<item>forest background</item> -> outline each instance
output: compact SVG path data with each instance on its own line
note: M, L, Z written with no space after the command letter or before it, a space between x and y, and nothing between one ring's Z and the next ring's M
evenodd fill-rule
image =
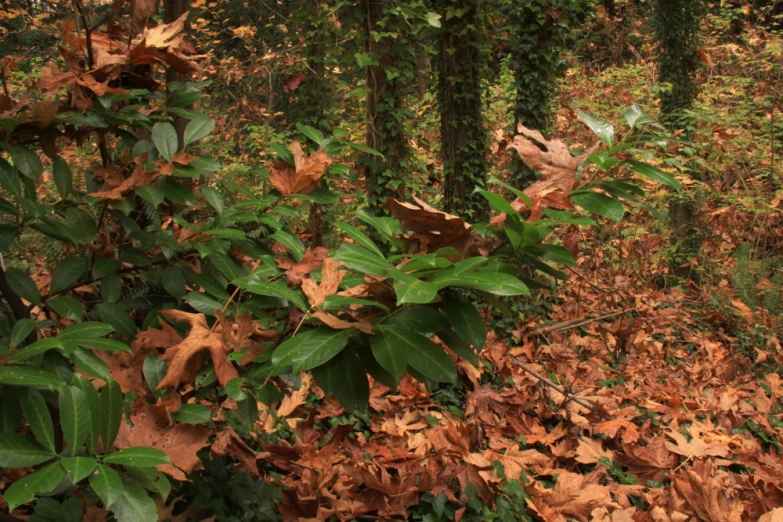
M152 1L8 0L0 7L0 297L0 521L311 520L780 521L783 517L783 438L781 216L783 1L573 0Z

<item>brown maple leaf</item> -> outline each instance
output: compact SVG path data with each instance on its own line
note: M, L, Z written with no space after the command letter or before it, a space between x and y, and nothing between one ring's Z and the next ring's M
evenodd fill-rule
M238 377L238 373L227 357L230 350L226 345L220 332L212 331L206 323L206 318L204 314L193 314L178 310L163 310L162 314L176 321L190 323L191 329L187 337L181 342L169 348L162 357L169 365L166 375L160 382L157 388L158 390L170 387L175 388L185 381L189 361L203 350L209 350L212 359L218 381L223 386L232 379Z
M329 165L333 162L333 158L328 157L323 149L306 158L299 142L294 142L290 147L294 157L295 166L293 168L280 159L273 165L269 175L269 182L282 194L306 194L313 191L319 184Z
M315 308L311 313L313 316L332 328L337 329L343 329L356 328L365 333L371 333L373 328L371 324L363 321L355 322L346 321L317 308L324 303L325 298L336 293L343 278L346 272L343 270L338 270L340 263L329 257L324 260L321 275L321 280L320 284L316 283L313 279L308 277L302 281L301 287L311 305Z
M585 464L598 464L602 458L606 458L611 461L614 460L614 453L610 450L605 450L601 442L597 440L585 438L580 438L576 453L575 461Z
M130 425L124 416L114 446L118 449L143 446L159 449L168 455L172 464L157 466L157 469L178 480L187 480L186 473L190 473L203 467L197 453L202 447L206 446L210 431L207 427L184 423L173 424L164 405L149 405L143 396L139 396L131 406Z
M674 440L675 443L666 441L665 445L670 451L689 458L697 458L709 456L726 457L729 455L729 447L721 440L706 440L705 436L710 430L704 425L700 423L695 423L689 428L689 433L692 437L690 441L680 432L675 430L667 432L668 437Z
M256 460L256 455L230 426L227 426L218 434L210 447L210 456L213 458L230 456L238 461L238 466L247 471L257 479L261 477Z
M534 208L530 209L532 219L538 219L545 208L568 209L575 209L568 196L575 187L577 182L577 169L597 148L597 144L587 152L577 157L572 156L565 145L559 139L547 140L540 132L529 129L519 123L518 129L519 135L515 136L513 144L508 147L515 149L527 166L542 173L543 177L525 189L524 193L532 200ZM520 212L527 208L527 204L519 198L512 203L512 207ZM539 147L536 142L544 146L544 151Z
M421 249L430 252L447 247L452 247L465 256L474 255L478 253L473 240L471 226L460 217L437 210L414 196L413 198L414 203L407 203L391 198L386 201L384 208L388 209L394 217L401 221L405 229L413 232L413 237L421 241Z
M276 259L275 261L280 268L286 271L286 276L291 284L297 285L302 283L303 278L319 267L328 254L328 248L324 247L320 247L312 248L308 247L303 257L301 262L297 263L289 258Z

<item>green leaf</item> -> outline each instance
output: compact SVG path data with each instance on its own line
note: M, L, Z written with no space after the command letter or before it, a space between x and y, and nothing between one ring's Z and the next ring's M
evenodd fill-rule
M110 379L106 383L99 396L99 404L101 413L100 436L104 448L111 448L118 433L121 424L123 411L123 395L119 384L115 381Z
M124 488L120 475L113 468L99 464L96 471L89 478L89 483L104 505L107 508L113 505L120 497ZM154 517L148 520L157 520ZM140 521L146 519L137 519Z
M81 343L86 341L92 342L93 338L97 338L102 337L114 331L113 327L104 323L91 321L88 321L72 325L61 331L57 338L59 341L69 341Z
M298 123L297 122L296 127L298 131L310 139L320 147L325 140L324 134L320 131L312 127Z
M76 342L81 346L87 348L101 349L107 351L120 351L128 353L132 353L130 346L126 343L115 339L95 338L79 338Z
M140 267L149 266L152 264L148 256L144 251L137 248L126 248L119 257L119 261Z
M206 258L230 281L242 276L242 271L232 256L218 252L214 252Z
M35 328L36 322L33 320L28 318L24 318L18 320L12 329L9 340L11 349L23 343Z
M55 489L62 481L65 476L65 471L59 462L55 462L23 477L10 486L4 493L4 498L8 505L9 512L14 510L20 505L25 504L31 501L40 493L46 493Z
M75 366L89 375L104 380L110 379L110 372L105 363L91 352L81 347L78 347L70 353L70 357Z
M172 414L172 417L178 422L193 424L206 424L212 421L212 413L208 407L200 404L184 404L178 411Z
M144 360L143 367L143 373L148 386L155 397L160 398L166 395L166 390L157 390L158 384L162 381L166 374L169 366L159 356L149 356Z
M311 371L316 382L327 395L335 396L343 407L350 412L357 408L366 408L369 401L369 384L365 369L357 354L345 350L321 366L315 368Z
M58 156L58 157L53 160L53 177L59 196L64 200L69 196L72 191L72 174L69 166L65 160Z
M431 283L423 281L413 276L398 271L397 273L392 275L394 288L397 295L397 306L407 303L425 304L430 303L437 298L438 287Z
M482 350L486 344L487 334L485 326L481 316L472 303L454 294L444 298L443 307L446 316L455 332L471 345L478 351Z
M29 359L52 349L63 349L62 343L56 338L42 338L23 348L12 352L8 358L9 361L20 361Z
M96 459L89 457L63 457L60 461L63 467L69 474L73 485L90 475L95 469L97 465Z
M279 230L270 236L270 237L283 245L290 251L297 263L301 262L305 251L304 245L299 238L289 233L282 230Z
M38 389L47 389L52 390L61 388L64 384L63 380L56 374L50 372L27 366L4 365L0 367L0 384L19 386L25 386ZM33 348L33 344L25 349ZM48 339L43 339L38 342L50 340Z
M46 402L42 394L36 389L29 388L20 392L20 399L23 413L28 424L33 433L41 444L51 452L55 452L55 443L53 422Z
M73 455L82 445L90 432L92 419L87 397L81 389L73 386L65 386L60 391L60 411L63 434L68 447Z
M297 335L283 342L274 352L272 361L276 369L280 370L291 366L294 373L312 369L325 363L342 351L350 338L358 333L357 329L334 330L327 328L317 328Z
M112 258L100 258L95 261L93 267L92 272L93 276L96 280L101 279L116 272L120 265L119 261Z
M112 303L99 303L95 308L100 319L111 326L119 334L125 337L132 338L136 335L138 330L134 320L130 316L128 310L124 307L120 305Z
M36 465L53 459L56 455L45 447L32 440L17 434L9 433L0 433L0 467L7 468L24 468Z
M6 278L9 285L15 293L27 301L34 305L40 304L41 298L39 291L35 283L29 275L17 269L9 268L6 271Z
M222 195L215 189L207 185L201 185L200 191L205 200L216 210L219 215L222 215L224 208L224 200Z
M0 252L7 251L16 240L19 234L19 228L14 225L4 225L0 225Z
M373 353L380 364L396 378L397 382L404 372L403 362L409 365L426 377L441 382L456 382L457 375L456 368L451 360L441 347L422 335L405 328L381 326L376 328L377 334L372 343Z
M70 234L77 244L90 244L97 233L97 225L92 216L85 211L77 207L71 207L66 212L66 225L68 226Z
M62 317L74 321L80 321L84 313L83 305L75 298L68 296L62 296L47 300L46 305L50 307L55 312Z
M335 227L347 234L361 245L370 250L379 257L383 258L384 256L382 252L374 242L365 234L349 224L341 222L335 223Z
M573 191L570 195L571 199L578 205L588 211L611 219L617 222L621 221L624 214L624 208L622 204L616 200L609 197L604 194L586 190Z
M355 305L376 307L386 312L390 311L388 307L381 303L366 299L348 297L337 295L330 295L325 298L321 308L325 311L330 311L346 309Z
M383 154L376 150L363 144L359 143L350 143L349 146L353 149L372 155L377 156L383 158Z
M364 273L375 275L385 276L395 268L386 260L363 247L347 243L343 243L335 255L334 259L342 262L354 269Z
M176 154L178 146L178 140L176 130L170 123L158 122L152 128L151 132L153 141L158 151L167 161L171 161L174 155Z
M479 271L475 272L459 273L445 271L434 278L432 282L440 288L453 287L457 287L472 288L478 290L482 290L497 295L505 296L524 295L530 295L530 291L524 283L517 278L508 274L502 273L487 273Z
M479 357L466 341L452 329L448 328L437 333L437 336L455 353L459 356L475 365L479 365Z
M437 311L431 308L422 306L416 306L406 309L386 319L382 324L384 326L397 326L409 329L416 332L423 333L439 332L449 326L447 319Z
M633 129L642 124L652 123L653 121L651 117L639 107L636 105L632 105L625 110L623 114L630 128Z
M429 12L424 16L428 24L434 27L441 28L441 15L437 13L433 12Z
M681 187L678 181L671 175L658 168L648 164L634 160L626 160L638 174L652 181L666 185L679 191Z
M152 467L165 464L172 464L169 458L164 452L154 448L146 447L132 447L111 453L103 458L103 463L110 464L126 465L142 467Z
M73 384L80 388L85 395L90 414L90 425L86 442L87 449L89 454L95 454L98 445L98 441L100 434L100 428L102 420L102 413L100 409L99 396L97 391L90 380L77 375L73 377ZM101 379L106 381L110 380L110 376L107 375Z
M183 138L185 147L210 135L214 129L215 125L215 120L208 118L203 117L191 119L185 129Z
M0 158L0 184L11 194L18 200L22 200L22 190L20 181L16 170L4 159Z
M293 154L288 148L281 144L277 143L271 143L269 146L277 155L280 159L290 167L294 168L295 164Z
M151 185L143 185L134 187L134 191L137 195L151 204L156 208L165 200L165 193L158 187Z
M10 154L16 169L29 179L37 182L43 171L43 166L37 153L22 145L11 145L0 141L0 148L4 149Z
M63 259L54 269L50 286L50 295L57 293L78 281L81 276L85 274L88 268L88 263L87 258L75 256Z
M598 136L600 140L610 146L614 145L614 135L615 137L614 127L609 123L603 120L594 117L580 110L578 111L578 115L583 122Z
M204 293L198 292L190 292L183 298L187 303L199 312L210 316L214 316L216 312L222 309L224 305L224 303Z
M154 493L160 493L164 503L171 491L171 484L166 476L161 472L154 468L143 468L131 466L126 466L125 468L128 474L136 484Z
M280 298L290 302L303 311L307 311L309 308L300 292L294 290L287 287L285 283L279 281L263 282L260 278L253 276L244 277L236 279L231 283L255 294Z

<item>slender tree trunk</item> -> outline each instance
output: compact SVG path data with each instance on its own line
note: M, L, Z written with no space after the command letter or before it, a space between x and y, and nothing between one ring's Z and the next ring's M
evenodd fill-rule
M463 14L449 18L444 16L439 40L438 71L439 100L441 117L441 145L445 179L444 195L446 211L481 220L488 214L485 202L481 196L473 193L475 188L484 184L486 177L486 155L487 137L483 122L481 72L481 54L478 39L482 36L481 17L477 10L479 4L473 0L459 0L442 4L444 14L446 6Z

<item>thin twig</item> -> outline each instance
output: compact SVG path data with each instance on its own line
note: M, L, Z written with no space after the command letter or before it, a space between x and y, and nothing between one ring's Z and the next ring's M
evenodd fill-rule
M537 372L523 363L518 358L513 357L514 362L522 369L536 378L544 384L554 389L560 393L565 397L563 404L567 403L569 401L573 401L580 405L585 407L601 416L607 420L614 420L610 414L601 408L584 399L577 397L570 393L560 386L556 384L546 377Z
M637 307L600 316L593 318L579 318L566 321L538 329L530 333L529 335L544 335L552 332L582 326L594 322L599 321L632 312L637 311Z

